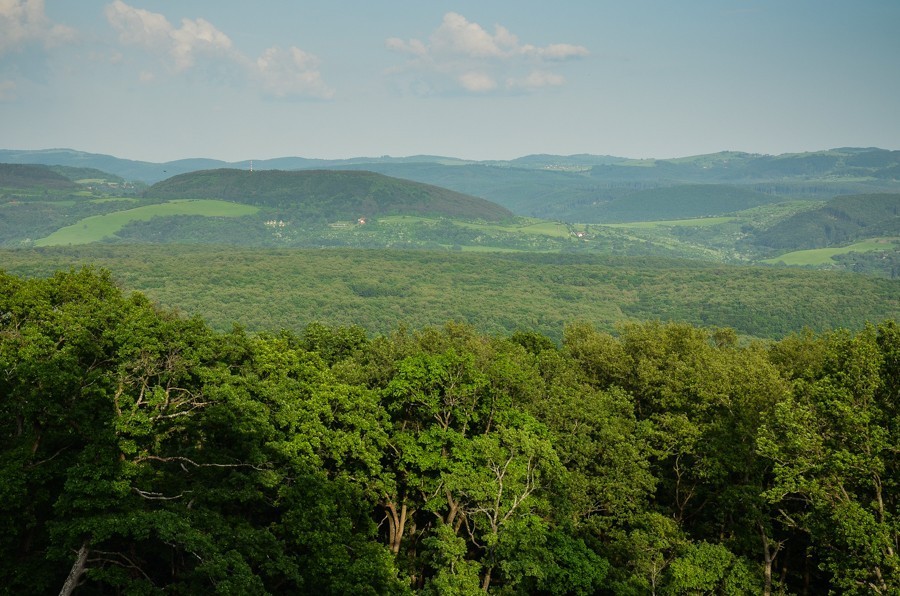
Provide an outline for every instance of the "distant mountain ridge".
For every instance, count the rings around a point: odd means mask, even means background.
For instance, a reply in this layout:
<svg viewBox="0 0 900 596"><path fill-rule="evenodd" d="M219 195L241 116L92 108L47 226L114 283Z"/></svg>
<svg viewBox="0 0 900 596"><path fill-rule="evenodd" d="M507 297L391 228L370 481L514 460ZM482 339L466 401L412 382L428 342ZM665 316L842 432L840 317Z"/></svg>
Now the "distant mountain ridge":
<svg viewBox="0 0 900 596"><path fill-rule="evenodd" d="M231 162L207 158L191 158L162 162L151 162L125 159L109 155L92 153L63 148L37 150L16 150L0 149L0 163L58 165L73 167L89 167L111 173L131 181L139 181L151 184L179 174L202 170L232 168L249 170L252 162L254 170L284 170L317 169L356 165L364 163L432 163L447 165L461 165L475 162L453 158L437 156L379 157L360 157L334 160L314 158L292 157L246 160Z"/></svg>
<svg viewBox="0 0 900 596"><path fill-rule="evenodd" d="M435 164L447 166L479 165L483 166L530 169L576 169L589 170L592 177L604 177L611 171L629 171L637 178L661 178L676 172L683 182L707 182L748 178L780 178L786 176L814 175L826 173L879 175L879 170L888 169L893 175L900 166L900 150L888 150L877 148L851 148L847 147L806 153L768 155L731 151L669 159L633 159L625 157L586 154L564 155L534 154L510 160L472 160L432 155L361 157L342 159L324 159L287 156L269 159L252 160L254 169L280 169L284 170L358 167L363 164L382 166L410 164ZM153 183L178 174L196 170L225 168L250 169L251 160L231 162L206 158L190 158L158 163L125 159L109 155L60 148L36 150L0 149L0 162L7 163L57 165L93 168L114 174L129 180Z"/></svg>

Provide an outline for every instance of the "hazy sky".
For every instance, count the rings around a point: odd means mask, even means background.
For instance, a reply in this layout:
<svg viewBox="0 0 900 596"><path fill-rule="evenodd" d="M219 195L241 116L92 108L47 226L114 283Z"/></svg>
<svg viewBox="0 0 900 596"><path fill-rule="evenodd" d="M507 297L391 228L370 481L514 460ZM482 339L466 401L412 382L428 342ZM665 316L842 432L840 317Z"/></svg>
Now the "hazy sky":
<svg viewBox="0 0 900 596"><path fill-rule="evenodd" d="M900 147L900 0L478 0L338 0L322 1L260 0L251 3L226 0L0 0L0 149L32 149L65 147L151 162L202 156L232 160L286 156L340 158L357 156L433 154L473 159L508 159L532 153L588 153L635 157L674 157L730 150L775 154L849 146Z"/></svg>

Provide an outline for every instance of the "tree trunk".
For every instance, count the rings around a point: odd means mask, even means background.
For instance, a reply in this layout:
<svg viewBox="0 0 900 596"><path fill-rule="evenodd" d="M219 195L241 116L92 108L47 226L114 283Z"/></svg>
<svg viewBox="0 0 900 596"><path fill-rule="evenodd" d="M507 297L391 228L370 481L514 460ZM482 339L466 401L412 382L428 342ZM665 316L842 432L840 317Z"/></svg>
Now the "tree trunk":
<svg viewBox="0 0 900 596"><path fill-rule="evenodd" d="M445 523L448 525L453 526L453 524L457 514L459 506L459 502L455 500L449 490L445 490L445 494L448 502L449 510Z"/></svg>
<svg viewBox="0 0 900 596"><path fill-rule="evenodd" d="M485 593L488 591L491 579L492 567L488 567L486 570L485 575L483 579L482 585L482 589Z"/></svg>
<svg viewBox="0 0 900 596"><path fill-rule="evenodd" d="M764 530L762 530L763 553L764 557L764 596L771 596L772 590L772 565L774 557L771 551L767 537Z"/></svg>
<svg viewBox="0 0 900 596"><path fill-rule="evenodd" d="M803 596L807 596L810 592L811 576L810 561L811 563L811 557L808 553L805 558L803 578L803 587L802 592Z"/></svg>
<svg viewBox="0 0 900 596"><path fill-rule="evenodd" d="M79 580L85 569L89 550L87 541L85 541L79 550L75 561L65 582L60 592L60 596L70 596L73 592L77 585Z"/></svg>
<svg viewBox="0 0 900 596"><path fill-rule="evenodd" d="M394 503L389 500L386 504L389 527L389 535L390 549L393 554L398 554L400 549L404 532L407 515L407 505L403 502L399 513Z"/></svg>
<svg viewBox="0 0 900 596"><path fill-rule="evenodd" d="M764 596L771 596L772 592L772 569L775 558L783 546L784 541L772 541L768 538L765 527L760 522L758 525L762 541L764 561Z"/></svg>

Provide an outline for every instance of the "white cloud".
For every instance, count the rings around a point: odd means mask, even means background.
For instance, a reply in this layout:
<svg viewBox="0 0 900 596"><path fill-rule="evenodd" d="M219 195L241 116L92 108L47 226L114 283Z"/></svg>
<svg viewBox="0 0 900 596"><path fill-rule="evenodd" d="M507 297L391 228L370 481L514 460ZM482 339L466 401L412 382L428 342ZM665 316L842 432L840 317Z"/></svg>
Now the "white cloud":
<svg viewBox="0 0 900 596"><path fill-rule="evenodd" d="M192 20L183 18L181 28L175 30L170 34L174 43L171 52L175 59L177 68L184 69L193 66L195 52L208 52L212 54L220 53L227 55L232 47L232 43L228 36L203 19Z"/></svg>
<svg viewBox="0 0 900 596"><path fill-rule="evenodd" d="M122 42L128 44L137 44L152 48L169 49L169 37L174 28L164 15L132 7L119 0L116 0L106 7L105 12L108 21L119 33L119 37Z"/></svg>
<svg viewBox="0 0 900 596"><path fill-rule="evenodd" d="M426 42L418 39L405 40L396 37L388 38L384 44L388 49L410 56L407 64L389 70L389 74L406 74L418 80L411 88L428 88L431 92L460 91L482 93L504 89L511 90L532 90L564 84L565 78L549 70L549 64L588 56L589 52L586 47L565 43L560 43L541 46L520 43L519 38L503 26L495 25L492 33L458 13L448 12ZM504 88L497 84L498 79L507 81Z"/></svg>
<svg viewBox="0 0 900 596"><path fill-rule="evenodd" d="M17 50L31 43L38 43L48 48L65 42L72 41L75 37L75 32L72 28L62 25L53 23L47 18L44 8L44 0L0 0L0 55L9 51Z"/></svg>
<svg viewBox="0 0 900 596"><path fill-rule="evenodd" d="M451 12L444 16L442 24L431 36L431 48L438 53L459 54L472 57L506 57L518 46L518 39L504 28L499 25L495 26L495 34L491 35L476 23L468 22L464 16Z"/></svg>
<svg viewBox="0 0 900 596"><path fill-rule="evenodd" d="M317 57L298 48L293 46L287 51L272 47L266 50L256 61L256 70L266 91L277 99L302 95L323 99L331 99L334 95L334 91L325 84L318 69L319 61Z"/></svg>
<svg viewBox="0 0 900 596"><path fill-rule="evenodd" d="M136 45L167 56L171 62L169 66L177 72L184 72L197 66L214 63L234 71L245 81L259 82L267 93L277 98L311 97L323 99L332 97L334 93L324 82L318 68L319 62L317 57L293 46L287 50L269 48L257 60L252 60L237 50L229 36L204 19L182 19L180 28L172 25L164 15L133 7L120 0L115 0L106 7L106 16L111 26L118 31L120 41L127 45ZM142 81L150 80L142 74Z"/></svg>
<svg viewBox="0 0 900 596"><path fill-rule="evenodd" d="M198 53L228 58L232 48L232 43L229 37L203 18L195 20L183 19L179 29L172 25L164 15L133 7L120 0L116 0L106 7L106 15L109 22L118 32L120 41L125 44L136 45L168 54L172 58L175 70L182 71L194 66Z"/></svg>
<svg viewBox="0 0 900 596"><path fill-rule="evenodd" d="M480 93L493 90L497 88L497 83L491 76L483 72L467 72L458 77L459 84L468 91L473 92Z"/></svg>

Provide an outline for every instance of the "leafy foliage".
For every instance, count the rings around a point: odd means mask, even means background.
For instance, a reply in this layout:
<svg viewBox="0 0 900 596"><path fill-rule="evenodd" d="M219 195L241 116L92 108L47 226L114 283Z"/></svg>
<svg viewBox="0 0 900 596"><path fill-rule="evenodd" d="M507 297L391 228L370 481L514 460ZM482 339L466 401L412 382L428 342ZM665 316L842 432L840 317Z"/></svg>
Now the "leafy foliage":
<svg viewBox="0 0 900 596"><path fill-rule="evenodd" d="M140 294L124 294L105 271L86 268L35 280L0 273L0 573L9 594L45 594L63 587L90 593L552 594L815 593L896 593L900 588L897 434L900 334L895 320L850 331L796 334L776 342L741 344L734 331L655 322L624 324L613 335L581 322L567 327L561 348L532 330L492 337L460 323L370 337L359 327L308 326L303 332L215 332L202 322L161 310Z"/></svg>

